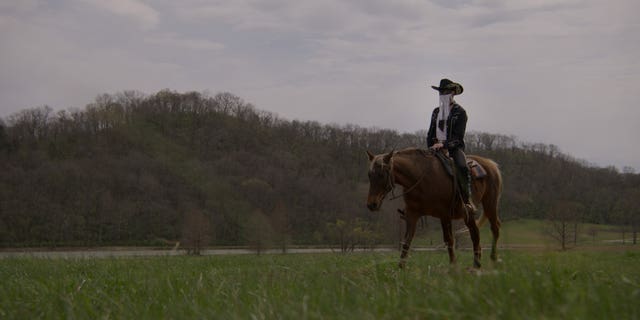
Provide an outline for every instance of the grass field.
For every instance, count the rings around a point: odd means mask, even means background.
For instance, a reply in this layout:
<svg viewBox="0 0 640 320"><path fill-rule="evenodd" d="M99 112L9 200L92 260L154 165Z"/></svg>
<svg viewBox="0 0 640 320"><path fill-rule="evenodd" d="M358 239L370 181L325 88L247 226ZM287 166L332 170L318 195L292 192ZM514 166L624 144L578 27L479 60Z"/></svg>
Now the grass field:
<svg viewBox="0 0 640 320"><path fill-rule="evenodd" d="M472 257L469 252L459 252L459 265L450 267L445 252L414 252L405 270L396 268L398 253L314 254L248 256L166 257L94 259L54 259L16 258L0 260L0 319L64 318L73 319L191 319L198 318L221 319L441 319L640 319L640 251L634 246L628 250L608 251L535 252L511 251L502 252L502 263L493 265L485 256L482 272L468 272Z"/></svg>

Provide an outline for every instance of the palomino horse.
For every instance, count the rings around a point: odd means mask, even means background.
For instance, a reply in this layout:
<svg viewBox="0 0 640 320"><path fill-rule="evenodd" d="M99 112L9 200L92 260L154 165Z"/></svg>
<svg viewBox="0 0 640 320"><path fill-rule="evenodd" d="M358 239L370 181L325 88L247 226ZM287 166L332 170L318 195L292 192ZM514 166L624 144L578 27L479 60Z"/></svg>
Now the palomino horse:
<svg viewBox="0 0 640 320"><path fill-rule="evenodd" d="M496 246L499 235L500 222L497 212L497 207L502 187L502 177L497 164L489 159L472 155L466 157L477 161L484 168L487 173L485 177L472 181L472 200L476 207L480 204L483 209L483 214L477 222L472 215L467 214L460 200L454 201L453 179L448 175L439 159L430 151L412 148L402 150L386 154L374 155L367 151L370 163L368 175L370 182L370 186L367 203L367 207L373 211L379 210L386 195L394 190L396 184L402 186L404 190L402 195L405 203L404 219L406 223L406 228L399 267L404 267L409 249L415 233L417 221L421 216L429 215L440 219L443 232L443 237L448 249L450 262L455 264L454 241L452 226L452 219L463 219L468 229L473 243L474 255L474 267L480 267L481 251L478 226L488 219L490 221L493 238L491 260L497 260Z"/></svg>

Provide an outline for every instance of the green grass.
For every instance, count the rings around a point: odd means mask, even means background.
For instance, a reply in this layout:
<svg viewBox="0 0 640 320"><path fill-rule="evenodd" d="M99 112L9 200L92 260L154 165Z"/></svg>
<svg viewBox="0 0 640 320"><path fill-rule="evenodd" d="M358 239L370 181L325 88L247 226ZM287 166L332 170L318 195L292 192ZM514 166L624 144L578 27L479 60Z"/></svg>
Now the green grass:
<svg viewBox="0 0 640 320"><path fill-rule="evenodd" d="M640 250L621 252L502 252L503 263L494 265L484 258L485 265L480 273L466 271L472 257L469 252L459 252L459 266L450 267L444 252L414 252L405 270L397 269L397 253L237 256L127 258L66 260L60 259L17 258L0 260L0 319L64 318L77 319L164 319L189 319L200 318L223 319L422 319L426 318L467 319L509 318L514 319L630 319L640 318Z"/></svg>

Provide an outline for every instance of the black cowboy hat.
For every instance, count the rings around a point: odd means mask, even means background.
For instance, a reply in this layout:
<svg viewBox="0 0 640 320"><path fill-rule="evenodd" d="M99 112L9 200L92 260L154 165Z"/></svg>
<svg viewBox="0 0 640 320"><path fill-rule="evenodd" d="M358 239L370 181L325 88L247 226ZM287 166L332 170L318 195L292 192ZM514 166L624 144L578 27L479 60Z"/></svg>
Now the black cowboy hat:
<svg viewBox="0 0 640 320"><path fill-rule="evenodd" d="M454 95L458 95L462 93L463 92L463 88L461 85L450 80L445 78L440 80L440 83L438 87L434 86L430 86L434 89L440 91L448 90L452 91Z"/></svg>

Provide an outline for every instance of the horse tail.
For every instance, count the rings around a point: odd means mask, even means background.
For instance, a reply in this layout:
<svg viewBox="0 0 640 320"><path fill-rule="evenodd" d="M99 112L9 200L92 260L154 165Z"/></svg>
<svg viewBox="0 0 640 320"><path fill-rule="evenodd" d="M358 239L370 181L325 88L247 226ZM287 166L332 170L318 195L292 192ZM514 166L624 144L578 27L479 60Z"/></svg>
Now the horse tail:
<svg viewBox="0 0 640 320"><path fill-rule="evenodd" d="M479 158L480 164L486 168L488 177L487 182L487 191L485 195L482 199L482 206L488 210L483 210L482 216L477 223L484 223L487 218L498 228L500 228L500 219L498 216L498 204L500 201L500 197L502 193L502 174L500 171L500 167L493 160L484 158Z"/></svg>
<svg viewBox="0 0 640 320"><path fill-rule="evenodd" d="M486 181L487 185L485 193L482 198L481 202L484 209L482 214L476 222L479 227L483 225L488 219L493 222L495 220L498 228L499 228L500 222L497 213L497 209L503 187L503 180L501 172L497 163L487 158L476 156L471 156L484 167L487 173Z"/></svg>

